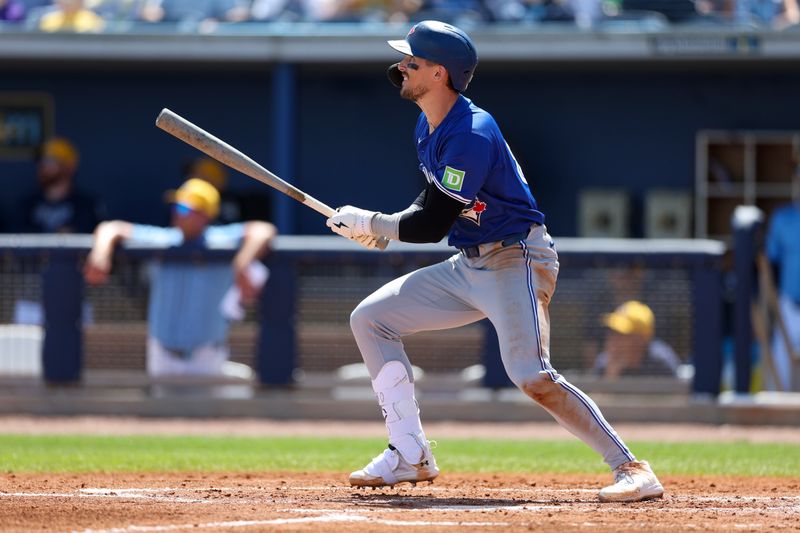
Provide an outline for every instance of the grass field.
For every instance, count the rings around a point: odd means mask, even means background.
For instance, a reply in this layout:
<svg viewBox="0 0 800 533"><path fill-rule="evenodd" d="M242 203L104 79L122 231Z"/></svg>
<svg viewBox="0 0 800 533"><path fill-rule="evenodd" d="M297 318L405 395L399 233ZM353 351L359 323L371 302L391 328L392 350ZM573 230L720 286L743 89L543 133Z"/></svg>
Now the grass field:
<svg viewBox="0 0 800 533"><path fill-rule="evenodd" d="M0 435L0 472L30 472L76 473L83 472L170 472L193 471L217 472L252 471L348 471L361 466L385 447L385 440L372 438L217 437L46 435ZM435 452L441 469L450 472L550 472L554 473L603 472L607 469L594 451L577 441L449 439L439 441ZM630 447L638 457L652 460L661 474L720 475L800 477L800 444L758 444L742 442L677 443L631 442Z"/></svg>

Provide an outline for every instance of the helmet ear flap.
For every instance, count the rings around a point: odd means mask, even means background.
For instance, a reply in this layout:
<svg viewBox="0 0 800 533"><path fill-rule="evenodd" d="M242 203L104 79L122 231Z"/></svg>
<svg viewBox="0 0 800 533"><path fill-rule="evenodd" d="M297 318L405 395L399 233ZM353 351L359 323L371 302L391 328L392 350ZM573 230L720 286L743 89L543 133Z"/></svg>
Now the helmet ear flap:
<svg viewBox="0 0 800 533"><path fill-rule="evenodd" d="M399 63L396 63L389 66L387 70L387 76L392 85L398 88L402 88L403 76L398 67Z"/></svg>

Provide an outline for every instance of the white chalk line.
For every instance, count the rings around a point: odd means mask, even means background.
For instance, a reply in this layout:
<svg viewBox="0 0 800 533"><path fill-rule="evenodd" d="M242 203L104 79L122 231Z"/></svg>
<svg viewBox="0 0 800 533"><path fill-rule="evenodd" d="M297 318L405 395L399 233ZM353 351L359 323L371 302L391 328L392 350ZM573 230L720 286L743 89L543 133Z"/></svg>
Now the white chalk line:
<svg viewBox="0 0 800 533"><path fill-rule="evenodd" d="M181 489L146 489L80 489L76 492L66 493L38 493L16 492L0 492L0 497L41 498L50 498L54 497L59 498L103 498L155 500L173 503L210 503L214 500L192 498L170 495L165 493L174 492Z"/></svg>
<svg viewBox="0 0 800 533"><path fill-rule="evenodd" d="M182 524L147 526L133 525L118 528L100 529L86 529L75 533L123 533L173 531L187 529L231 528L276 525L285 525L320 522L324 523L343 522L368 522L372 524L377 524L391 526L426 526L473 527L507 527L512 524L505 522L481 522L449 521L391 520L375 518L347 512L337 511L335 513L312 517L259 520L218 522Z"/></svg>

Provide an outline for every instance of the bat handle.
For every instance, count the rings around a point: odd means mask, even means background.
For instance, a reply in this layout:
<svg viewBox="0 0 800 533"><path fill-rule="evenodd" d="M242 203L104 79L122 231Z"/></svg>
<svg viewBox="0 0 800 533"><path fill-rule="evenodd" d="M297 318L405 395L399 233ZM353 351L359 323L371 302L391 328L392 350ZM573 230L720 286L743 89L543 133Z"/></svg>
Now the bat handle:
<svg viewBox="0 0 800 533"><path fill-rule="evenodd" d="M381 250L385 250L388 245L390 241L390 239L384 236L380 236L377 242L377 248Z"/></svg>

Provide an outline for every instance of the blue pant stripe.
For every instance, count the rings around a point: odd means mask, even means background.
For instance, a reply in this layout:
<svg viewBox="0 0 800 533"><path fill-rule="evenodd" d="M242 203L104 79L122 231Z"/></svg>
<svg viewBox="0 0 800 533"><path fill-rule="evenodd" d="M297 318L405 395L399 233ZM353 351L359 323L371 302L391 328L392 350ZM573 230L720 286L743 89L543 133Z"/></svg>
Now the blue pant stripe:
<svg viewBox="0 0 800 533"><path fill-rule="evenodd" d="M577 397L590 412L597 423L619 448L628 459L632 461L636 458L633 455L620 439L615 434L603 417L593 408L591 403L584 398L584 394L565 380L562 380L558 382L564 389L570 392Z"/></svg>
<svg viewBox="0 0 800 533"><path fill-rule="evenodd" d="M538 308L535 293L532 282L533 277L530 262L528 250L523 240L520 243L523 249L526 262L528 293L530 297L534 315L538 354L542 370L546 372L554 382L558 383L566 390L576 396L581 403L588 409L594 419L603 430L620 449L629 460L634 460L634 457L628 449L616 435L602 416L593 408L592 403L586 400L581 392L563 379L559 380L552 369L548 368L543 357L539 327Z"/></svg>
<svg viewBox="0 0 800 533"><path fill-rule="evenodd" d="M539 326L538 308L535 294L535 290L532 283L532 272L528 250L524 241L520 241L524 253L527 276L527 286L532 307L534 319L534 329L536 334L537 342L538 357L540 361L540 365L543 371L547 371L548 369L543 356Z"/></svg>

